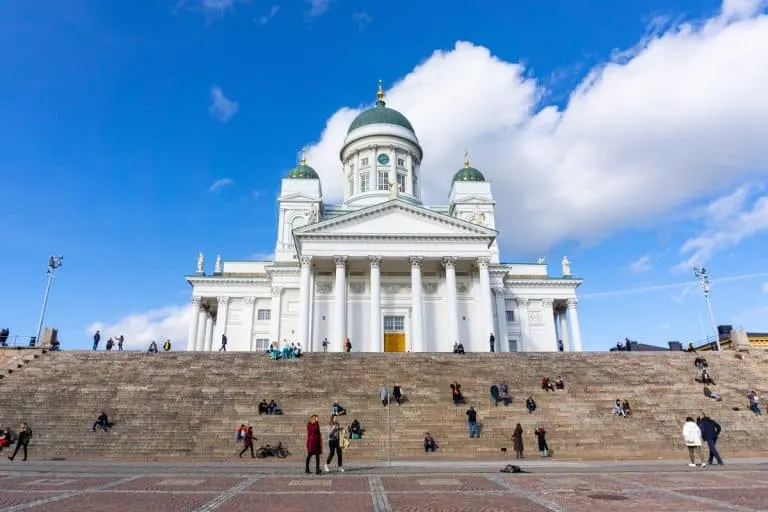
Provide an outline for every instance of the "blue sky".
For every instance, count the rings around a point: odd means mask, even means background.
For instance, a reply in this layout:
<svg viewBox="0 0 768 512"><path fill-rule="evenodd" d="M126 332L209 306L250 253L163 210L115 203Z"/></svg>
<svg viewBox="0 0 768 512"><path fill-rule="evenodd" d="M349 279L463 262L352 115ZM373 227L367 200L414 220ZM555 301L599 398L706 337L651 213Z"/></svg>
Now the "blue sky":
<svg viewBox="0 0 768 512"><path fill-rule="evenodd" d="M46 324L57 326L67 347L86 347L93 323L129 333L129 341L145 344L145 338L185 334L183 312L191 292L182 275L193 270L197 251L234 260L272 252L276 226L275 201L281 180L305 145L330 198L339 192L334 158L340 135L358 110L373 101L378 78L386 83L389 104L410 117L425 148L426 202L441 203L466 147L495 188L504 261L528 261L546 254L555 274L565 253L584 282L579 306L585 349L604 350L625 336L656 344L700 338L711 331L701 293L689 287L692 263L706 264L713 278L713 305L718 322L768 331L768 266L765 259L768 201L765 192L768 65L764 57L768 36L765 3L757 0L690 0L498 2L492 1L395 4L378 0L215 0L108 2L93 0L0 2L0 141L0 254L1 324L19 335L34 335L45 282L45 264L52 253L66 256L51 295Z"/></svg>

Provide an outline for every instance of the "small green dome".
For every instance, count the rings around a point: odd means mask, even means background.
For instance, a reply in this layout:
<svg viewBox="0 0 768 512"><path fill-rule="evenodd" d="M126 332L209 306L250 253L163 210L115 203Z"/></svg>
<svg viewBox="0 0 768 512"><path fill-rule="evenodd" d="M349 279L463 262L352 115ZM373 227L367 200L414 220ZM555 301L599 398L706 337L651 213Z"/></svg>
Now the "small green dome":
<svg viewBox="0 0 768 512"><path fill-rule="evenodd" d="M469 159L469 152L467 151L465 155L464 167L457 171L453 178L453 182L461 181L465 181L484 182L485 180L484 176L477 168L471 167Z"/></svg>
<svg viewBox="0 0 768 512"><path fill-rule="evenodd" d="M373 124L389 124L403 127L415 133L415 131L409 120L401 113L393 109L387 107L384 98L384 92L382 88L381 81L379 81L379 86L377 94L377 100L375 106L362 112L354 119L349 128L348 133L361 127Z"/></svg>
<svg viewBox="0 0 768 512"><path fill-rule="evenodd" d="M287 178L290 179L319 179L319 176L315 170L311 166L307 165L305 160L302 157L302 162L296 167L289 171Z"/></svg>

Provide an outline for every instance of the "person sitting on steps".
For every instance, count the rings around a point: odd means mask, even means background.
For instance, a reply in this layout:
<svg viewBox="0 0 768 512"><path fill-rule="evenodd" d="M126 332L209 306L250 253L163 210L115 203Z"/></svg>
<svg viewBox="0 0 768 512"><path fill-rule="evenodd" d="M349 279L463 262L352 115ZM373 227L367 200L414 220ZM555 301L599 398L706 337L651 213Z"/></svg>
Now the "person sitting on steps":
<svg viewBox="0 0 768 512"><path fill-rule="evenodd" d="M491 402L495 405L493 406L498 406L499 398L499 388L496 384L492 384L490 388Z"/></svg>
<svg viewBox="0 0 768 512"><path fill-rule="evenodd" d="M705 358L701 357L697 357L694 359L694 363L697 369L704 370L702 369L708 368L708 364Z"/></svg>
<svg viewBox="0 0 768 512"><path fill-rule="evenodd" d="M622 401L621 407L624 412L625 416L628 417L632 415L632 410L628 401L626 399Z"/></svg>
<svg viewBox="0 0 768 512"><path fill-rule="evenodd" d="M96 426L101 427L104 432L108 432L110 427L107 414L105 412L101 412L97 419L94 423L92 429L94 433L98 427Z"/></svg>
<svg viewBox="0 0 768 512"><path fill-rule="evenodd" d="M717 401L721 401L722 400L721 396L711 391L707 385L705 385L703 389L704 396L713 399Z"/></svg>
<svg viewBox="0 0 768 512"><path fill-rule="evenodd" d="M548 392L551 391L555 391L555 387L553 383L551 383L549 378L548 377L544 377L541 384L541 388Z"/></svg>
<svg viewBox="0 0 768 512"><path fill-rule="evenodd" d="M620 399L616 399L614 406L612 410L613 415L623 417L625 417L625 412L621 404L621 403Z"/></svg>
<svg viewBox="0 0 768 512"><path fill-rule="evenodd" d="M707 385L715 385L714 381L708 372L708 370L704 369L699 379L700 382Z"/></svg>
<svg viewBox="0 0 768 512"><path fill-rule="evenodd" d="M354 419L349 428L349 439L361 439L363 432L360 422L356 419Z"/></svg>
<svg viewBox="0 0 768 512"><path fill-rule="evenodd" d="M533 413L537 408L537 405L533 398L529 396L526 400L526 407L529 413Z"/></svg>
<svg viewBox="0 0 768 512"><path fill-rule="evenodd" d="M283 413L282 409L278 406L275 400L271 400L269 404L268 405L268 414L275 415L282 415Z"/></svg>
<svg viewBox="0 0 768 512"><path fill-rule="evenodd" d="M502 400L504 406L508 406L511 402L512 398L509 394L509 389L507 384L502 382L501 387L501 402Z"/></svg>
<svg viewBox="0 0 768 512"><path fill-rule="evenodd" d="M437 448L436 442L429 432L425 432L424 437L424 446L425 452L430 452L430 451L434 452Z"/></svg>
<svg viewBox="0 0 768 512"><path fill-rule="evenodd" d="M556 389L560 390L564 390L565 387L564 380L562 377L563 376L558 376L556 380L555 385Z"/></svg>
<svg viewBox="0 0 768 512"><path fill-rule="evenodd" d="M452 395L452 399L455 406L460 405L463 401L463 396L461 392L461 386L458 382L454 381L450 386L451 391Z"/></svg>
<svg viewBox="0 0 768 512"><path fill-rule="evenodd" d="M338 401L334 401L334 403L331 409L331 414L335 416L342 416L346 415L346 410L340 405L339 405Z"/></svg>
<svg viewBox="0 0 768 512"><path fill-rule="evenodd" d="M269 413L269 405L266 400L267 399L263 399L259 405L258 408L258 412L260 415Z"/></svg>

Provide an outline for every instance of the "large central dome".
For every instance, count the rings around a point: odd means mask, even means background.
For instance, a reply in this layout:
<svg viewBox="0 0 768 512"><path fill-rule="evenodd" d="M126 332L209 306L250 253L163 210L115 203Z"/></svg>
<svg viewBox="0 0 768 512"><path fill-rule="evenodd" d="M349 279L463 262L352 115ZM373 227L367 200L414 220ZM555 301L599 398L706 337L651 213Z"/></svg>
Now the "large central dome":
<svg viewBox="0 0 768 512"><path fill-rule="evenodd" d="M396 110L387 107L383 99L384 95L380 81L377 96L377 100L375 106L362 112L354 119L349 128L348 133L367 125L378 124L389 124L402 127L412 132L415 132L409 120L403 114Z"/></svg>

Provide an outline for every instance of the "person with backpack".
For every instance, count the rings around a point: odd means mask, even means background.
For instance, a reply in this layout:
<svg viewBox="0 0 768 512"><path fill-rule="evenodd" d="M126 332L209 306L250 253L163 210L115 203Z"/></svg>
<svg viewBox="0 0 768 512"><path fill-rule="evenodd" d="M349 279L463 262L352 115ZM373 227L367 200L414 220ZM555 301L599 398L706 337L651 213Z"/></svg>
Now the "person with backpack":
<svg viewBox="0 0 768 512"><path fill-rule="evenodd" d="M324 467L326 473L330 471L329 466L336 454L337 457L338 471L344 472L342 456L342 445L343 429L338 421L337 416L332 415L328 429L329 454Z"/></svg>
<svg viewBox="0 0 768 512"><path fill-rule="evenodd" d="M256 439L254 438L253 433L253 427L248 425L248 428L243 439L244 443L244 447L239 454L240 459L246 451L250 450L251 456L253 458L255 458L254 450L254 446L253 444Z"/></svg>
<svg viewBox="0 0 768 512"><path fill-rule="evenodd" d="M708 416L704 415L698 423L698 425L701 431L702 440L706 442L709 449L708 465L713 464L713 460L717 460L718 465L725 465L717 449L716 444L722 429L719 424Z"/></svg>
<svg viewBox="0 0 768 512"><path fill-rule="evenodd" d="M168 339L167 338L163 344L163 348L165 352L167 352L171 350L171 341Z"/></svg>
<svg viewBox="0 0 768 512"><path fill-rule="evenodd" d="M23 448L23 457L22 461L26 461L27 459L28 444L32 435L32 430L26 423L22 423L20 428L16 445L15 449L13 453L9 458L12 462L21 448Z"/></svg>

